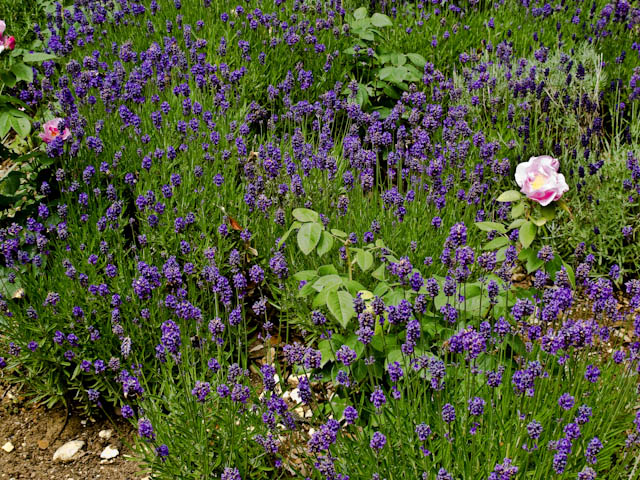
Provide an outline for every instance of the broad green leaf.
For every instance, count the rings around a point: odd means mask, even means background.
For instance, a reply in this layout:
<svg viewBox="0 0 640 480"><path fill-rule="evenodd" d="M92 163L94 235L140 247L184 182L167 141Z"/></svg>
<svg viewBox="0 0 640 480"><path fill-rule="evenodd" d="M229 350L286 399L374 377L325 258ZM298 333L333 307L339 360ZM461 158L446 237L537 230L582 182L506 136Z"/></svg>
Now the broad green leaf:
<svg viewBox="0 0 640 480"><path fill-rule="evenodd" d="M18 81L24 80L25 82L30 83L33 81L33 72L32 68L20 62L15 64L11 67L11 71L15 76Z"/></svg>
<svg viewBox="0 0 640 480"><path fill-rule="evenodd" d="M356 20L365 18L367 15L367 8L365 7L360 7L353 12L353 15Z"/></svg>
<svg viewBox="0 0 640 480"><path fill-rule="evenodd" d="M366 85L360 84L359 83L359 87L356 93L356 95L355 99L357 104L362 107L363 106L367 105L369 102L369 96L367 92Z"/></svg>
<svg viewBox="0 0 640 480"><path fill-rule="evenodd" d="M531 221L537 226L543 226L545 223L546 225L547 219L545 218L532 218Z"/></svg>
<svg viewBox="0 0 640 480"><path fill-rule="evenodd" d="M5 72L0 72L0 82L4 83L6 86L10 87L14 87L16 83L16 77L14 73L9 71L3 71Z"/></svg>
<svg viewBox="0 0 640 480"><path fill-rule="evenodd" d="M374 262L374 258L370 251L361 250L356 253L356 261L359 266L363 272L367 271L372 267Z"/></svg>
<svg viewBox="0 0 640 480"><path fill-rule="evenodd" d="M504 236L500 236L495 238L483 246L483 250L494 250L505 246L509 244L510 240L506 237Z"/></svg>
<svg viewBox="0 0 640 480"><path fill-rule="evenodd" d="M327 304L327 298L329 294L333 291L337 289L337 287L333 288L325 288L314 297L312 304L312 308L316 309L321 307L325 307Z"/></svg>
<svg viewBox="0 0 640 480"><path fill-rule="evenodd" d="M514 202L520 200L522 196L518 191L513 190L509 190L504 192L497 198L498 203L499 202Z"/></svg>
<svg viewBox="0 0 640 480"><path fill-rule="evenodd" d="M300 228L301 224L300 222L296 221L291 226L280 239L278 243L277 248L280 249L292 232L296 229Z"/></svg>
<svg viewBox="0 0 640 480"><path fill-rule="evenodd" d="M42 62L46 60L51 60L57 58L55 55L45 53L41 52L38 52L34 53L26 53L23 57L23 61L26 62Z"/></svg>
<svg viewBox="0 0 640 480"><path fill-rule="evenodd" d="M5 111L4 111L0 113L0 138L3 138L9 131L11 127L10 118L9 114Z"/></svg>
<svg viewBox="0 0 640 480"><path fill-rule="evenodd" d="M323 265L318 268L318 275L320 276L324 276L332 274L336 274L338 273L336 269L333 265L329 264L327 265Z"/></svg>
<svg viewBox="0 0 640 480"><path fill-rule="evenodd" d="M321 353L322 357L321 364L321 368L330 361L335 361L335 358L331 344L329 340L321 340L318 344L318 349Z"/></svg>
<svg viewBox="0 0 640 480"><path fill-rule="evenodd" d="M530 274L534 272L543 266L544 262L535 255L531 256L527 259L526 268L528 274Z"/></svg>
<svg viewBox="0 0 640 480"><path fill-rule="evenodd" d="M526 220L521 218L517 218L519 219L514 220L507 228L508 231L521 227L525 222Z"/></svg>
<svg viewBox="0 0 640 480"><path fill-rule="evenodd" d="M519 232L519 239L525 249L530 246L535 239L537 231L537 227L533 222L527 221L520 227Z"/></svg>
<svg viewBox="0 0 640 480"><path fill-rule="evenodd" d="M506 230L503 224L495 222L486 221L484 222L476 222L475 225L478 228L483 231L487 231L487 232L495 230L502 234L506 233Z"/></svg>
<svg viewBox="0 0 640 480"><path fill-rule="evenodd" d="M572 267L564 261L563 260L563 265L565 268L568 277L572 287L575 288L575 276L574 271Z"/></svg>
<svg viewBox="0 0 640 480"><path fill-rule="evenodd" d="M393 289L384 296L384 300L386 305L398 305L405 297L404 291L400 289Z"/></svg>
<svg viewBox="0 0 640 480"><path fill-rule="evenodd" d="M326 253L330 251L333 246L334 241L332 236L330 234L323 230L321 234L320 241L319 240L317 251L318 255L322 256Z"/></svg>
<svg viewBox="0 0 640 480"><path fill-rule="evenodd" d="M2 178L2 180L0 183L0 193L7 196L14 196L20 187L21 181L25 176L24 172L16 171L12 171Z"/></svg>
<svg viewBox="0 0 640 480"><path fill-rule="evenodd" d="M319 242L322 231L322 227L317 223L304 223L298 232L297 237L298 245L301 251L306 255L312 252L318 244Z"/></svg>
<svg viewBox="0 0 640 480"><path fill-rule="evenodd" d="M511 213L511 217L515 219L516 219L523 215L525 210L525 202L519 202L512 207Z"/></svg>
<svg viewBox="0 0 640 480"><path fill-rule="evenodd" d="M297 296L301 298L307 297L307 296L316 291L314 288L313 283L307 283L299 290Z"/></svg>
<svg viewBox="0 0 640 480"><path fill-rule="evenodd" d="M378 279L376 280L384 281L386 277L386 271L385 264L382 264L371 274L373 278Z"/></svg>
<svg viewBox="0 0 640 480"><path fill-rule="evenodd" d="M31 129L31 124L28 118L25 118L21 116L12 116L10 122L11 120L11 125L18 135L22 138L26 138L29 133Z"/></svg>
<svg viewBox="0 0 640 480"><path fill-rule="evenodd" d="M425 58L421 55L416 53L408 53L407 56L412 63L418 67L422 69L423 69L426 64L427 63Z"/></svg>
<svg viewBox="0 0 640 480"><path fill-rule="evenodd" d="M555 203L552 203L548 205L541 208L541 212L543 217L548 221L550 221L554 220L556 213L556 207Z"/></svg>
<svg viewBox="0 0 640 480"><path fill-rule="evenodd" d="M390 18L386 15L377 12L372 15L371 19L371 23L375 26L379 28L381 28L394 25Z"/></svg>
<svg viewBox="0 0 640 480"><path fill-rule="evenodd" d="M305 271L296 272L293 276L294 279L298 281L307 281L307 282L314 278L318 276L318 275L317 271L313 270L303 270Z"/></svg>
<svg viewBox="0 0 640 480"><path fill-rule="evenodd" d="M312 210L305 208L297 208L292 211L292 215L299 221L304 223L309 222L313 222L317 223L319 221L319 217L318 213Z"/></svg>
<svg viewBox="0 0 640 480"><path fill-rule="evenodd" d="M345 238L348 236L347 233L337 229L331 229L330 231L332 235L333 235L339 238Z"/></svg>
<svg viewBox="0 0 640 480"><path fill-rule="evenodd" d="M410 64L409 64L405 66L405 67L407 71L406 80L412 82L418 82L422 81L423 73Z"/></svg>
<svg viewBox="0 0 640 480"><path fill-rule="evenodd" d="M314 283L313 287L316 291L320 292L325 288L331 288L342 284L342 278L338 275L332 274L330 275L322 276Z"/></svg>
<svg viewBox="0 0 640 480"><path fill-rule="evenodd" d="M390 286L385 282L379 282L376 286L373 292L374 296L382 297L390 288Z"/></svg>
<svg viewBox="0 0 640 480"><path fill-rule="evenodd" d="M328 294L327 301L327 306L332 315L336 318L342 327L346 328L351 318L356 315L353 306L353 298L350 293L341 290L339 291L333 291Z"/></svg>
<svg viewBox="0 0 640 480"><path fill-rule="evenodd" d="M364 290L364 286L360 283L354 280L350 280L347 278L343 278L343 282L345 286L351 294L351 295L355 297L358 293L359 291Z"/></svg>

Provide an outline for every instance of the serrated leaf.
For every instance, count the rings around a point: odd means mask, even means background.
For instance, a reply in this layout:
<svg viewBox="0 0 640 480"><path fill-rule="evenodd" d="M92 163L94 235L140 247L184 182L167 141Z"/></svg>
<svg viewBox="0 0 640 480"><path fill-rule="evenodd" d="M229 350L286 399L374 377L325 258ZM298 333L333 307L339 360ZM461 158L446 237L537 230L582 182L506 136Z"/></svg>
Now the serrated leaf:
<svg viewBox="0 0 640 480"><path fill-rule="evenodd" d="M298 245L301 251L306 255L312 252L318 244L319 242L322 231L322 227L317 223L304 223L298 232L297 237Z"/></svg>
<svg viewBox="0 0 640 480"><path fill-rule="evenodd" d="M350 293L341 290L339 291L333 291L328 294L327 299L327 306L331 314L333 315L343 328L346 328L351 318L356 314L353 306L353 298Z"/></svg>
<svg viewBox="0 0 640 480"><path fill-rule="evenodd" d="M507 232L503 224L495 222L486 221L484 222L475 222L475 226L481 230L489 232L495 230L503 234Z"/></svg>
<svg viewBox="0 0 640 480"><path fill-rule="evenodd" d="M536 225L533 222L527 221L519 228L519 239L523 247L526 248L532 244L536 237L537 229Z"/></svg>
<svg viewBox="0 0 640 480"><path fill-rule="evenodd" d="M304 223L309 222L313 222L317 223L319 221L319 217L318 213L312 210L305 208L297 208L292 211L293 217L297 220Z"/></svg>
<svg viewBox="0 0 640 480"><path fill-rule="evenodd" d="M514 202L520 200L522 196L518 191L513 190L509 190L504 192L496 199L496 201L501 202Z"/></svg>
<svg viewBox="0 0 640 480"><path fill-rule="evenodd" d="M374 262L374 258L370 251L361 250L356 253L356 262L363 272L367 271L372 267Z"/></svg>

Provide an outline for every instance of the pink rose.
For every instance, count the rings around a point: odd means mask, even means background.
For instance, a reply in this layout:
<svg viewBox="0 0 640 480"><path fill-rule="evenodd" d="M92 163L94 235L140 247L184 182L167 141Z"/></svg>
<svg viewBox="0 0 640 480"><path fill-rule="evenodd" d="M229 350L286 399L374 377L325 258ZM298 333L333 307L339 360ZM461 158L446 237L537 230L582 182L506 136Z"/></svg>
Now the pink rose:
<svg viewBox="0 0 640 480"><path fill-rule="evenodd" d="M542 205L545 206L554 201L558 201L569 188L566 182L563 174L558 173L559 161L551 156L543 155L544 156L531 157L528 162L521 163L517 166L515 174L515 179L523 194Z"/></svg>
<svg viewBox="0 0 640 480"><path fill-rule="evenodd" d="M15 47L16 42L14 36L9 36L11 37L6 37L0 38L2 42L4 47L8 50L13 50Z"/></svg>
<svg viewBox="0 0 640 480"><path fill-rule="evenodd" d="M39 137L47 144L54 140L56 137L61 136L62 140L66 140L70 136L70 132L68 128L64 128L62 132L59 129L60 124L63 123L63 119L59 118L56 118L47 122L43 126L43 132L39 133Z"/></svg>
<svg viewBox="0 0 640 480"><path fill-rule="evenodd" d="M3 35L6 28L6 23L2 20L0 20L0 38Z"/></svg>

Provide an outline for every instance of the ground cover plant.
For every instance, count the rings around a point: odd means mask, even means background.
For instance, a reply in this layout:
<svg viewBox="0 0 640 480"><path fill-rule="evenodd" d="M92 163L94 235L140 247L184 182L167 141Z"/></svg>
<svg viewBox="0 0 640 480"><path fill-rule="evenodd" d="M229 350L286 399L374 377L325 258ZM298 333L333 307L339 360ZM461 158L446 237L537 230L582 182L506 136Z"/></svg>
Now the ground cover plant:
<svg viewBox="0 0 640 480"><path fill-rule="evenodd" d="M25 384L38 403L77 402L89 410L116 411L138 426L138 455L157 478L471 479L639 478L640 428L638 401L640 282L637 278L639 181L640 8L634 1L515 2L216 0L129 1L78 0L55 5L33 31L49 56L6 92L37 116L32 141L47 162L38 179L36 209L3 217L0 337L0 368L10 381Z"/></svg>

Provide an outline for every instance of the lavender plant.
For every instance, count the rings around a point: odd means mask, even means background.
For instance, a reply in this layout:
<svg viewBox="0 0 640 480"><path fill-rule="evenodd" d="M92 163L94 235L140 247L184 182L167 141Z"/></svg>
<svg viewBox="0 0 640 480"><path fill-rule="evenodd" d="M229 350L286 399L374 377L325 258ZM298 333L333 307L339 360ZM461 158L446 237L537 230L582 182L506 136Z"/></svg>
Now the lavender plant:
<svg viewBox="0 0 640 480"><path fill-rule="evenodd" d="M469 2L463 6L440 2L371 2L367 9L352 1L128 1L77 0L72 7L57 5L35 32L51 54L17 98L42 113L42 150L54 167L40 182L37 213L1 228L0 365L11 381L27 385L36 402L81 402L87 409L119 412L138 428L138 456L158 478L305 478L326 479L437 478L632 478L636 477L640 422L636 411L640 288L631 260L605 267L603 259L632 254L638 186L638 73L633 64L640 50L629 33L638 31L640 9L623 0L611 3ZM598 237L560 210L547 236L545 211L522 202L513 178L517 164L539 154L557 158L568 188L564 199L576 218L608 175L617 180L607 185L629 208L611 226L613 240L595 247ZM377 67L365 72L360 43Z"/></svg>

